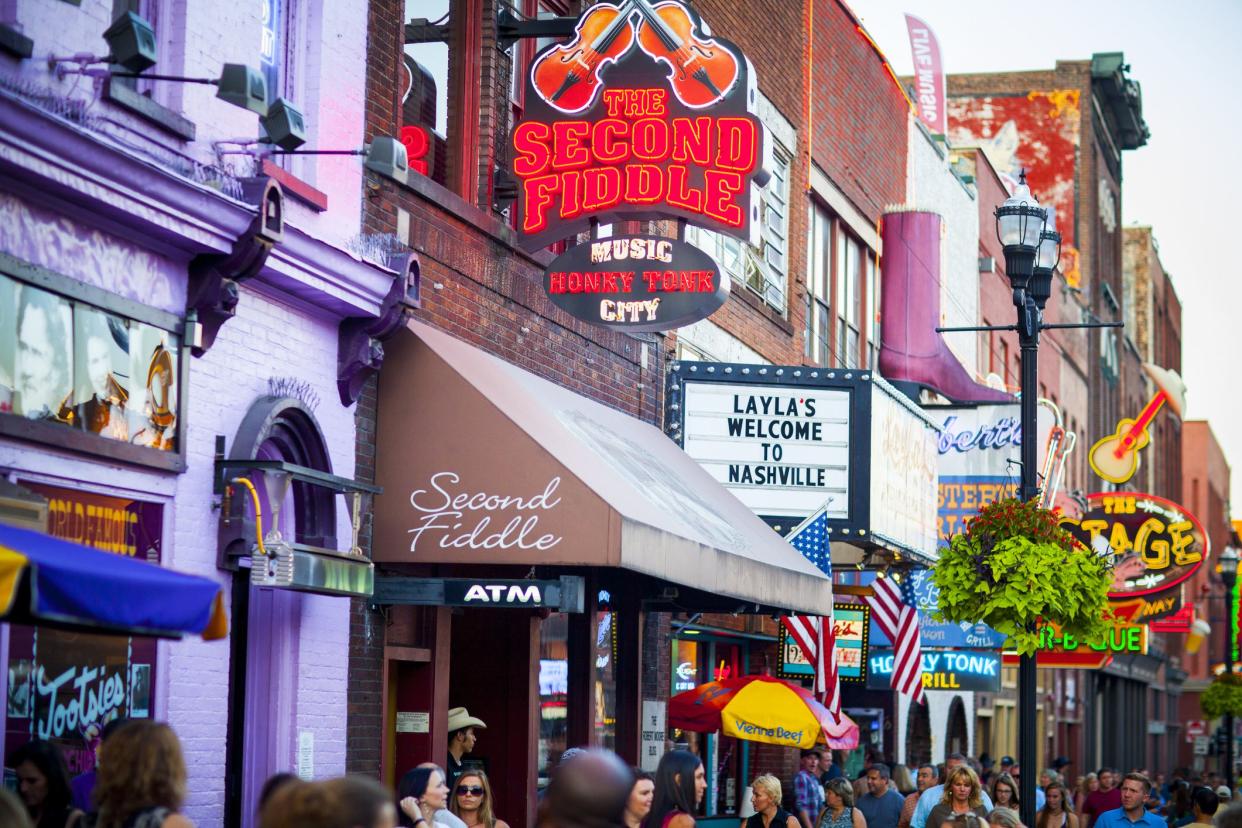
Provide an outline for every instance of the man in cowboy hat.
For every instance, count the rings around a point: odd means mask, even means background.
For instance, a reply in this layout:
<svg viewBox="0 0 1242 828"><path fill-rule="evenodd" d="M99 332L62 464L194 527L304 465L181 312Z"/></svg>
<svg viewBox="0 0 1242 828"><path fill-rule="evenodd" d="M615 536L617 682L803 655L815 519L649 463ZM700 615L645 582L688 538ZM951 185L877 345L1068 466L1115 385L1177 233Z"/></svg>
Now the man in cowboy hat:
<svg viewBox="0 0 1242 828"><path fill-rule="evenodd" d="M471 753L476 743L475 728L485 729L486 725L481 719L471 716L466 707L457 707L449 709L447 722L448 738L447 783L450 789L455 785L457 778L464 770L462 759L467 754Z"/></svg>

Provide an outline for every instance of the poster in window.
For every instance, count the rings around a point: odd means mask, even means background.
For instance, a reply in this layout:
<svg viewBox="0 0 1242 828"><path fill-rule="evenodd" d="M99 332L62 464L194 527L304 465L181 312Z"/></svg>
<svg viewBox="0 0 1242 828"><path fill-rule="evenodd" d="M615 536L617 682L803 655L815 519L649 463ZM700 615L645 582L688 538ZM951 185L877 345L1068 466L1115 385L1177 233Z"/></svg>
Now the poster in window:
<svg viewBox="0 0 1242 828"><path fill-rule="evenodd" d="M130 718L150 718L151 689L150 684L151 664L132 664L131 669L130 700Z"/></svg>
<svg viewBox="0 0 1242 828"><path fill-rule="evenodd" d="M22 719L29 718L30 712L32 660L24 659L17 659L10 662L8 671L7 716Z"/></svg>
<svg viewBox="0 0 1242 828"><path fill-rule="evenodd" d="M12 413L16 389L16 379L17 283L8 277L0 274L0 413Z"/></svg>
<svg viewBox="0 0 1242 828"><path fill-rule="evenodd" d="M69 423L72 418L70 403L73 383L72 314L70 303L59 296L28 285L18 287L17 305L16 392L13 408L14 412L35 419Z"/></svg>
<svg viewBox="0 0 1242 828"><path fill-rule="evenodd" d="M131 382L127 407L130 440L133 444L148 446L168 451L176 451L176 431L178 411L177 337L167 331L148 325L133 323L130 327L129 349Z"/></svg>
<svg viewBox="0 0 1242 828"><path fill-rule="evenodd" d="M127 409L131 374L129 354L129 323L121 318L79 303L74 312L75 375L73 418L79 428L114 439L128 441Z"/></svg>

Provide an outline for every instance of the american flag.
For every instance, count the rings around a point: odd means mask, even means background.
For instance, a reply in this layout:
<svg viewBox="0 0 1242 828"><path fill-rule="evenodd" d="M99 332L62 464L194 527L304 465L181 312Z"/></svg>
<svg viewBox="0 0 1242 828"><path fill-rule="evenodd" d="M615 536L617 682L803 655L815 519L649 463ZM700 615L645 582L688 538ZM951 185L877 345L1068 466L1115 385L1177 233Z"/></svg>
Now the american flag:
<svg viewBox="0 0 1242 828"><path fill-rule="evenodd" d="M918 615L910 585L911 579L905 579L906 583L899 586L892 577L876 578L872 585L874 595L866 599L872 610L872 618L882 632L894 643L894 664L891 680L892 688L917 703L923 702L920 635Z"/></svg>
<svg viewBox="0 0 1242 828"><path fill-rule="evenodd" d="M828 710L836 717L840 717L840 693L836 659L833 620L831 616L799 616L785 618L784 623L790 634L814 669L814 691ZM793 530L786 539L812 563L831 578L830 540L827 531L827 504Z"/></svg>

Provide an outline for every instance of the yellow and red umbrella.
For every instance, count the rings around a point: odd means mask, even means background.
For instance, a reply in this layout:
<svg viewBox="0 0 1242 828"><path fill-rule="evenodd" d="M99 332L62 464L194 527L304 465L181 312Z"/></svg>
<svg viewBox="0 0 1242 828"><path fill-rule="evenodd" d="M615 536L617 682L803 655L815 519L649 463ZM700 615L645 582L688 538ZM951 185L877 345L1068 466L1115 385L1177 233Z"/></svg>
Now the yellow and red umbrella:
<svg viewBox="0 0 1242 828"><path fill-rule="evenodd" d="M668 709L670 726L694 732L712 732L719 730L727 737L804 749L823 743L833 749L852 749L859 744L858 726L845 714L836 717L805 688L770 676L752 675L710 682L670 698Z"/></svg>

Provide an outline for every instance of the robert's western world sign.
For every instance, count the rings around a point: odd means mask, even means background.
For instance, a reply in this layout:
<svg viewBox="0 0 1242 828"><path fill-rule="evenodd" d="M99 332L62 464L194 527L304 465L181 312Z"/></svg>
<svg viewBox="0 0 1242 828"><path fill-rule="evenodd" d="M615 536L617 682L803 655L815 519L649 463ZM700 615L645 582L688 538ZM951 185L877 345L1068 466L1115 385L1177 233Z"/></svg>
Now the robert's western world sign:
<svg viewBox="0 0 1242 828"><path fill-rule="evenodd" d="M537 55L526 78L526 111L512 134L512 169L518 181L517 224L525 249L534 250L589 228L591 220L680 218L700 226L748 240L753 219L751 185L762 183L765 140L762 124L751 112L756 93L748 61L735 45L713 36L695 12L676 0L598 2L583 15L570 42L551 45Z"/></svg>

